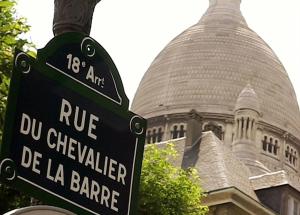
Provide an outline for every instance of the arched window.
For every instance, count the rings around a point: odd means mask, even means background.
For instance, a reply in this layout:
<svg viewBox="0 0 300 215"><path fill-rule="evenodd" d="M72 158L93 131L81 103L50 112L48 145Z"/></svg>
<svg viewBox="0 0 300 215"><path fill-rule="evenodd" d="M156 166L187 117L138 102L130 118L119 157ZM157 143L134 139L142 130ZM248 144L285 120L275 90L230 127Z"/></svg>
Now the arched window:
<svg viewBox="0 0 300 215"><path fill-rule="evenodd" d="M286 149L285 153L285 157L288 158L289 156L289 146L287 146Z"/></svg>
<svg viewBox="0 0 300 215"><path fill-rule="evenodd" d="M184 125L182 125L180 126L179 137L184 137L185 135Z"/></svg>
<svg viewBox="0 0 300 215"><path fill-rule="evenodd" d="M267 136L264 136L264 140L262 142L262 146L264 151L268 150L267 149Z"/></svg>
<svg viewBox="0 0 300 215"><path fill-rule="evenodd" d="M297 152L295 150L293 157L293 164L295 167L296 163L297 157Z"/></svg>
<svg viewBox="0 0 300 215"><path fill-rule="evenodd" d="M157 141L157 136L156 129L153 129L152 136L152 143L156 143Z"/></svg>
<svg viewBox="0 0 300 215"><path fill-rule="evenodd" d="M162 141L163 133L162 129L160 126L159 128L155 128L149 129L147 131L146 138L146 142L147 144L160 142Z"/></svg>
<svg viewBox="0 0 300 215"><path fill-rule="evenodd" d="M271 153L272 153L273 145L273 138L270 138L270 141L268 145L268 152Z"/></svg>
<svg viewBox="0 0 300 215"><path fill-rule="evenodd" d="M277 151L279 146L278 145L278 140L275 140L274 151L274 155L277 155Z"/></svg>
<svg viewBox="0 0 300 215"><path fill-rule="evenodd" d="M163 131L162 133L162 128L159 128L158 131L157 137L157 141L160 142L162 141Z"/></svg>
<svg viewBox="0 0 300 215"><path fill-rule="evenodd" d="M149 145L151 142L151 137L152 139L151 135L151 131L149 130L147 131L146 140Z"/></svg>
<svg viewBox="0 0 300 215"><path fill-rule="evenodd" d="M280 146L279 143L278 139L271 137L267 137L269 136L265 135L263 140L262 141L262 147L263 151L264 151L270 154L277 156L279 151ZM288 157L287 152L290 149L287 149L286 153L286 157Z"/></svg>
<svg viewBox="0 0 300 215"><path fill-rule="evenodd" d="M293 149L291 149L291 153L289 155L289 161L292 165L293 153L294 152Z"/></svg>
<svg viewBox="0 0 300 215"><path fill-rule="evenodd" d="M183 125L178 126L180 125L174 125L172 131L171 130L171 135L172 139L180 138L185 136L185 131L186 133L185 129L185 126Z"/></svg>
<svg viewBox="0 0 300 215"><path fill-rule="evenodd" d="M298 156L298 152L297 151L294 147L287 145L286 147L285 154L286 162L287 162L295 167L296 167L297 163Z"/></svg>
<svg viewBox="0 0 300 215"><path fill-rule="evenodd" d="M171 132L172 134L172 139L176 139L178 136L178 129L177 125L174 125L173 127L173 131Z"/></svg>
<svg viewBox="0 0 300 215"><path fill-rule="evenodd" d="M222 139L223 134L222 131L222 127L217 125L215 122L210 122L204 126L204 131L212 131L221 141Z"/></svg>

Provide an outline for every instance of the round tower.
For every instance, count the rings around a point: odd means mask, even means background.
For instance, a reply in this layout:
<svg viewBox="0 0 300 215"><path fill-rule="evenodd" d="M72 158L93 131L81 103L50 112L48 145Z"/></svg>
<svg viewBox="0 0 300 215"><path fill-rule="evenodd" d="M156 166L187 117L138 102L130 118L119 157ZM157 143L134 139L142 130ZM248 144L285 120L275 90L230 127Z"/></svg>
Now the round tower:
<svg viewBox="0 0 300 215"><path fill-rule="evenodd" d="M237 152L241 157L244 150L246 154L242 156L251 158L255 158L255 150L256 133L257 129L257 123L259 119L260 113L260 109L257 95L249 83L241 92L238 97L235 108L234 117L234 134L233 147L233 151ZM254 147L251 150L248 148L252 146Z"/></svg>
<svg viewBox="0 0 300 215"><path fill-rule="evenodd" d="M257 160L257 155L259 152L256 147L257 125L260 115L260 108L257 95L251 85L247 83L247 86L242 90L237 99L234 114L234 130L233 137L232 150L235 154L250 170L252 175L258 175L270 172L264 165Z"/></svg>

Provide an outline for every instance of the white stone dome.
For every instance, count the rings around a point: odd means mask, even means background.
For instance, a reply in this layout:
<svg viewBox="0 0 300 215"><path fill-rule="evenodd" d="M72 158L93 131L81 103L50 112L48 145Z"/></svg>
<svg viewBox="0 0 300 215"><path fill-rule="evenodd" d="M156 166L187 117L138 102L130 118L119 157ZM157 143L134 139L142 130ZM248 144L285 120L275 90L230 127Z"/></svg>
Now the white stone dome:
<svg viewBox="0 0 300 215"><path fill-rule="evenodd" d="M257 95L258 101L262 115L261 120L269 124L289 132L298 137L299 130L299 110L294 90L284 67L270 47L253 31L249 28L240 11L240 0L210 0L210 6L198 23L184 31L168 44L155 59L141 81L132 104L132 110L146 118L149 118L166 114L188 112L193 109L201 113L209 113L233 115L237 99L246 84L250 83Z"/></svg>

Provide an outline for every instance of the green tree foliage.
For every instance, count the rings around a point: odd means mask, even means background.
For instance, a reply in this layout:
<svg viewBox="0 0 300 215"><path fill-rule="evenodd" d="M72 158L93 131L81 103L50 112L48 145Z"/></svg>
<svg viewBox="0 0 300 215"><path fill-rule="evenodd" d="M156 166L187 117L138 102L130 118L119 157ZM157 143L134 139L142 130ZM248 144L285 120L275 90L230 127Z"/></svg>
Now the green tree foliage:
<svg viewBox="0 0 300 215"><path fill-rule="evenodd" d="M138 209L140 215L205 215L208 211L208 207L200 205L201 199L204 195L201 188L198 174L195 169L184 170L173 165L171 160L176 157L177 153L172 144L168 144L165 148L158 148L155 144L146 146L144 157L140 184L139 205Z"/></svg>
<svg viewBox="0 0 300 215"><path fill-rule="evenodd" d="M18 191L8 187L2 184L0 184L0 214L3 214L8 211L18 208L28 206L30 205L30 197L26 196L27 195L22 194Z"/></svg>
<svg viewBox="0 0 300 215"><path fill-rule="evenodd" d="M29 25L26 24L25 18L17 17L15 7L17 2L13 0L1 0L0 3L0 65L0 128L0 140L1 142L3 123L4 125L4 115L7 99L9 81L12 69L13 56L15 48L23 49L27 49L30 47L34 46L25 39L21 39L20 35L21 36L25 33L29 31Z"/></svg>
<svg viewBox="0 0 300 215"><path fill-rule="evenodd" d="M34 46L25 39L21 39L21 36L25 33L29 31L29 27L26 23L26 20L23 18L17 17L15 7L17 2L13 0L0 0L0 143L2 142L2 138L4 121L4 117L7 100L9 82L11 74L13 62L13 56L15 48L29 50L27 49ZM19 192L12 189L0 183L0 215L7 211L15 208L27 205L30 203L30 198L20 194Z"/></svg>

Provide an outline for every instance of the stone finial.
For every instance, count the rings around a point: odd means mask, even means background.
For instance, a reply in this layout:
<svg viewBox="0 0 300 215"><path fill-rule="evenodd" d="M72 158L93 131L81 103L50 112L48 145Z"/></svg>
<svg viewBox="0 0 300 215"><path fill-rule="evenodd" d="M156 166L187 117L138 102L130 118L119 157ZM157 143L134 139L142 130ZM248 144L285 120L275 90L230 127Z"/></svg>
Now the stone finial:
<svg viewBox="0 0 300 215"><path fill-rule="evenodd" d="M53 26L53 30L54 36L56 36L66 32L80 32L89 35L91 28L92 18L95 6L101 0L54 0L54 11Z"/></svg>
<svg viewBox="0 0 300 215"><path fill-rule="evenodd" d="M210 25L214 23L214 24L218 24L221 22L226 23L232 26L235 24L246 26L247 26L247 24L241 12L240 8L241 0L209 0L209 7L206 12L199 21L203 24L208 24Z"/></svg>
<svg viewBox="0 0 300 215"><path fill-rule="evenodd" d="M235 108L235 111L243 109L251 109L259 113L260 113L260 107L257 94L256 94L254 90L250 84L247 84L246 86L241 92L238 97Z"/></svg>
<svg viewBox="0 0 300 215"><path fill-rule="evenodd" d="M230 5L240 8L240 6L241 0L209 0L209 2L210 6L215 5Z"/></svg>

